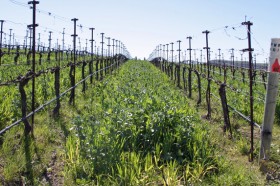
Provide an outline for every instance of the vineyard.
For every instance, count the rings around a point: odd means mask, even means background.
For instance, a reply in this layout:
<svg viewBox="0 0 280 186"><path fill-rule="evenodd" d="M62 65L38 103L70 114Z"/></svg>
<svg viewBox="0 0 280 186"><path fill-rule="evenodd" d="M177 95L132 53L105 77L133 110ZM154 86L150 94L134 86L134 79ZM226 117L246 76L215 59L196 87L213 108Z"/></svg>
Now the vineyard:
<svg viewBox="0 0 280 186"><path fill-rule="evenodd" d="M273 82L269 80L270 76L278 79L278 75L273 75L267 71L269 65L261 64L253 63L251 43L251 33L250 28L253 24L250 21L241 23L247 26L247 36L249 48L243 49L242 52L248 52L249 61L234 61L234 55L230 61L222 59L219 51L219 59L210 60L210 48L208 45L208 30L202 32L206 37L206 57L205 62L200 61L196 58L192 60L191 36L186 38L189 40L189 60L180 60L181 50L180 46L181 40L177 40L178 46L177 51L173 50L174 43L164 44L158 45L150 55L149 59L152 63L169 77L177 87L185 92L188 98L196 101L196 107L207 109L207 113L201 116L208 121L220 120L223 124L223 132L229 136L229 138L233 138L233 129L247 137L249 149L243 149L245 154L249 154L249 161L253 162L254 158L258 158L262 169L268 170L265 160L269 159L271 155L275 162L273 175L266 178L278 179L278 170L277 166L279 150L277 146L275 150L270 154L270 148L274 148L274 143L278 144L276 139L272 143L272 127L268 129L267 124L269 119L272 123L275 116L275 123L279 123L279 100L275 98L278 94L274 94L273 100L266 95L273 89L278 90L278 83L273 84ZM267 114L267 109L264 104L276 104L276 112L268 117L264 112ZM276 44L271 44L271 52L275 51ZM277 57L273 65L278 65ZM265 141L266 136L269 136L269 140ZM248 125L240 124L240 122L249 124ZM171 49L167 50L169 45L171 45ZM174 56L174 51L179 54ZM211 114L215 114L214 119Z"/></svg>
<svg viewBox="0 0 280 186"><path fill-rule="evenodd" d="M18 121L19 120L24 122L27 115L28 108L27 106L35 96L32 92L32 87L28 82L36 77L37 83L37 89L36 94L37 98L36 103L37 112L56 100L56 106L53 112L54 115L59 115L60 102L59 98L71 91L69 102L72 103L74 98L73 91L78 84L84 85L82 91L85 92L87 84L85 80L90 79L90 83L92 83L94 79L100 80L106 75L110 73L120 65L123 61L127 59L124 55L118 54L111 58L106 57L106 59L97 56L95 62L93 60L93 56L83 54L85 55L78 57L79 62L75 63L71 62L67 62L68 56L66 60L61 60L60 56L53 59L49 59L53 62L45 62L37 67L34 74L31 69L27 69L31 66L27 64L19 64L17 65L9 63L5 63L1 69L2 80L0 85L5 99L2 104L1 111L1 123L4 124L14 120ZM1 125L1 133L4 132L11 127L7 125ZM76 78L72 73L77 66L79 73L75 73ZM30 92L30 99L27 98L26 92ZM82 80L75 84L75 78L79 79ZM18 90L13 86L19 84L19 88ZM26 131L29 124L25 121ZM29 117L34 115L36 111L34 111ZM10 125L13 126L20 122L17 122ZM13 105L10 107L5 107L5 105ZM21 96L21 99L14 99ZM73 86L69 88L69 84ZM7 60L5 57L3 61ZM48 74L54 74L51 76Z"/></svg>
<svg viewBox="0 0 280 186"><path fill-rule="evenodd" d="M280 181L280 141L280 102L277 98L273 131L265 127L265 119L267 92L272 88L268 62L257 62L251 43L251 30L252 22L248 21L233 25L212 30L217 33L223 30L230 39L230 30L235 33L243 29L248 38L231 37L240 41L248 40L248 46L243 46L240 61L234 54L234 48L230 49L230 60L225 59L220 47L215 58L209 56L214 52L210 50L208 36L211 32L207 30L201 33L206 36L206 46L202 49L192 48L191 35L186 38L189 46L184 54L180 39L176 43L160 44L155 48L147 59L141 60L132 57L126 47L120 40L105 36L105 32L95 33L95 28L79 24L79 19L75 18L70 19L36 8L39 2L34 0L27 4L14 0L9 2L27 8L32 16L32 24L18 23L8 20L0 20L0 142L0 181L2 185L163 185L167 186L184 185L278 185ZM71 24L71 33L63 27L63 32L37 24L37 14L44 14L52 19L51 27L60 23ZM20 25L28 28L24 37L22 33L12 33L13 29L6 29L12 25ZM63 36L62 42L50 43L59 35ZM201 52L200 59L195 55L197 51ZM81 40L85 40L85 47L82 47ZM274 48L280 47L280 43L274 44ZM44 43L44 39L48 41L48 46ZM264 136L269 140L263 141Z"/></svg>
<svg viewBox="0 0 280 186"><path fill-rule="evenodd" d="M1 94L5 95L1 109L2 136L1 161L3 166L1 170L2 183L38 185L42 184L71 185L81 184L108 185L126 184L131 185L158 185L163 184L168 185L209 184L214 183L227 185L231 183L244 185L263 182L255 166L250 165L251 172L245 168L238 167L238 163L234 163L226 159L223 154L239 153L241 157L250 154L248 116L248 69L236 69L234 73L229 69L214 65L211 66L211 78L212 120L204 113L207 106L205 99L207 83L207 64L192 65L184 64L180 67L180 83L178 84L178 70L175 64L156 58L153 62L128 60L124 55L116 55L112 57L107 57L88 55L78 55L76 64L75 105L71 103L71 70L74 64L68 62L71 58L66 56L62 59L62 52L50 54L50 61L48 61L48 53L42 54L42 64L37 65L38 69L34 76L28 69L29 65L22 61L15 65L10 61L12 54L7 53L3 56L1 90ZM254 106L256 112L262 113L266 86L266 75L264 70L255 71L254 90L258 92L258 101ZM225 122L222 106L220 89L225 77L227 82L226 88L228 100L227 104L231 110L228 119L229 123ZM34 113L30 107L32 100L32 85L28 81L36 78L36 108ZM259 127L263 117L259 114L255 121L255 127ZM219 151L231 145L236 146L236 150ZM31 115L35 115L34 125L30 125ZM259 149L256 148L253 153L257 159ZM224 132L228 135L215 136ZM224 145L218 142L225 139ZM253 147L258 147L258 140ZM14 105L8 108L4 105ZM29 131L28 125L34 131Z"/></svg>
<svg viewBox="0 0 280 186"><path fill-rule="evenodd" d="M200 118L194 102L190 100L180 91L176 88L166 75L157 70L151 63L131 60L121 66L119 70L114 70L110 76L104 78L101 82L94 80L93 84L88 85L87 91L83 93L83 86L77 86L77 103L75 107L69 106L68 100L62 99L61 104L61 113L59 118L53 118L48 115L52 113L52 108L48 107L44 112L35 118L34 137L26 136L22 125L13 128L4 135L1 156L6 163L3 170L4 177L7 182L37 184L52 183L70 185L79 184L114 185L121 183L131 185L166 184L171 185L195 183L208 183L227 184L232 182L236 184L258 183L259 181L255 175L235 166L234 170L230 170L227 166L232 166L229 161L218 155L216 140L207 122ZM222 175L227 177L220 180ZM249 177L243 176L250 173ZM23 175L27 180L22 180ZM242 145L246 148L246 142ZM234 173L236 178L232 177Z"/></svg>

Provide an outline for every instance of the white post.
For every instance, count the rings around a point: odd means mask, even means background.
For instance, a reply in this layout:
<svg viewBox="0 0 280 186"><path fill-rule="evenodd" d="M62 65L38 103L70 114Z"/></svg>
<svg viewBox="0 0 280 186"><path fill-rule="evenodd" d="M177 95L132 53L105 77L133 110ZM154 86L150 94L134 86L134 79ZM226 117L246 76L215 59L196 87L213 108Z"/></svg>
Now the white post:
<svg viewBox="0 0 280 186"><path fill-rule="evenodd" d="M272 131L274 119L276 104L277 99L278 95L278 86L279 78L280 66L278 60L280 60L280 38L274 38L271 40L270 57L270 61L268 69L268 76L267 91L265 103L265 108L264 115L263 124L261 132L261 140L260 155L260 159L264 159L267 160L269 159L271 142L272 140Z"/></svg>

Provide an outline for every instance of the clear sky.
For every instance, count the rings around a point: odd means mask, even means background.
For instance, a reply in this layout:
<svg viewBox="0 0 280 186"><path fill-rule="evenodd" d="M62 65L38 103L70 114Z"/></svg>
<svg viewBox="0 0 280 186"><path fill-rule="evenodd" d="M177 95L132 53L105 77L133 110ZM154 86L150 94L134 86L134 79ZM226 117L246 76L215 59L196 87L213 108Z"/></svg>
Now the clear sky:
<svg viewBox="0 0 280 186"><path fill-rule="evenodd" d="M123 42L131 54L132 57L136 56L140 58L148 57L157 45L174 42L174 49L177 50L178 46L177 40L182 40L181 47L184 52L188 47L187 36L192 36L192 47L196 53L196 58L200 58L200 51L205 45L205 35L201 32L209 29L209 46L211 51L211 59L215 58L219 47L224 55L225 60L230 58L230 49L234 48L235 55L238 59L242 58L240 50L248 47L246 27L240 24L245 20L253 22L252 31L252 46L258 62L263 62L269 55L270 39L276 37L280 37L280 27L279 14L280 0L164 0L65 0L41 0L37 7L41 11L37 13L37 22L39 25L37 33L41 33L41 42L48 44L48 39L49 31L53 32L52 38L54 47L57 40L61 43L63 27L67 35L65 35L67 46L71 44L72 40L70 35L73 33L73 22L70 20L75 17L79 19L77 24L81 25L77 30L77 34L79 35L82 47L86 46L86 40L91 38L89 27L95 27L94 38L99 46L101 39L100 33L104 32L106 37L114 38ZM3 27L5 33L9 33L10 28L15 35L15 39L22 43L26 34L26 24L32 23L32 10L27 5L27 0L1 0L0 11L0 20L6 20ZM244 53L243 58L248 58L248 54Z"/></svg>

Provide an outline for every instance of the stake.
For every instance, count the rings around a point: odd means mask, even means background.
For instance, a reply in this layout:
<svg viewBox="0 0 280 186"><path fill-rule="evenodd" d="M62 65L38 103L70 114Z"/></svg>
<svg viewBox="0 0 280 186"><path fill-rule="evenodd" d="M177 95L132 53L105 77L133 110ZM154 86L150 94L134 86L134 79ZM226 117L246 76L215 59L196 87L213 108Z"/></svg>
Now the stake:
<svg viewBox="0 0 280 186"><path fill-rule="evenodd" d="M202 50L200 50L200 62L202 65L202 56L203 58ZM202 69L201 70L202 72Z"/></svg>
<svg viewBox="0 0 280 186"><path fill-rule="evenodd" d="M168 51L169 53L168 48L169 44L166 44L167 48L167 63L168 61Z"/></svg>
<svg viewBox="0 0 280 186"><path fill-rule="evenodd" d="M63 28L62 36L63 34L62 43L62 61L64 59L64 55L65 45L65 28Z"/></svg>
<svg viewBox="0 0 280 186"><path fill-rule="evenodd" d="M191 58L191 52L192 50L191 45L191 41L192 37L187 37L188 40L189 38L189 48L186 50L189 50L189 65L190 67L188 79L189 83L188 81L189 88L188 86L189 90L189 94L188 97L191 98L192 96L192 89L191 85L192 79L191 73L193 66L193 64Z"/></svg>
<svg viewBox="0 0 280 186"><path fill-rule="evenodd" d="M51 43L52 37L51 39L52 31L49 31L49 40L48 38L49 44L49 53L51 50Z"/></svg>
<svg viewBox="0 0 280 186"><path fill-rule="evenodd" d="M219 56L218 62L219 64L218 65L220 68L219 67L220 71L220 76L221 74L221 52L220 54L221 50L219 47L218 52L219 50L218 58Z"/></svg>
<svg viewBox="0 0 280 186"><path fill-rule="evenodd" d="M165 72L165 59L164 61L165 53L165 45L161 45L163 46L163 52L162 63L163 61L162 68L163 72Z"/></svg>
<svg viewBox="0 0 280 186"><path fill-rule="evenodd" d="M180 57L181 50L180 45L181 41L179 40L177 41L179 45L179 49L177 50L179 55L178 54L178 59L179 65L177 65L177 69L178 67L177 72L177 86L180 87L180 62L181 64Z"/></svg>
<svg viewBox="0 0 280 186"><path fill-rule="evenodd" d="M114 40L116 41L116 56L118 53L118 40Z"/></svg>
<svg viewBox="0 0 280 186"><path fill-rule="evenodd" d="M38 1L32 0L34 1L29 1L28 4L32 4L33 6L33 23L32 25L28 25L28 27L33 29L33 35L32 58L32 70L34 74L35 72L35 65L36 59L35 61L36 53L36 48L35 50L36 42L36 26L37 28L38 24L36 24L36 4L39 4L39 1ZM35 109L35 75L32 79L32 112L34 113ZM32 116L32 123L31 125L32 129L32 133L33 135L34 123L34 114Z"/></svg>
<svg viewBox="0 0 280 186"><path fill-rule="evenodd" d="M108 37L107 36L108 42L108 46L107 44L108 48L108 56L107 63L107 67L109 66L110 54L111 56L110 51L110 45L111 47L110 43L110 39L112 38Z"/></svg>
<svg viewBox="0 0 280 186"><path fill-rule="evenodd" d="M104 33L101 33L102 37L101 48L101 65L100 63L101 67L100 69L103 69L103 56L104 58L103 54L104 56L103 52L104 48L103 50L104 40ZM100 75L100 79L103 79L103 70L101 70Z"/></svg>
<svg viewBox="0 0 280 186"><path fill-rule="evenodd" d="M242 25L247 25L247 29L248 43L248 48L243 50L244 51L248 51L249 57L249 67L250 85L250 116L251 134L251 145L249 161L253 161L253 148L254 142L253 144L254 125L253 108L253 100L254 102L253 93L253 76L252 67L253 69L252 62L252 53L254 50L251 46L251 33L250 28L251 30L251 25L253 25L253 23L249 21L245 22L243 22Z"/></svg>
<svg viewBox="0 0 280 186"><path fill-rule="evenodd" d="M112 38L108 37L107 36L108 42L107 46L108 48L108 57L110 57L110 45L111 47L110 43L110 39Z"/></svg>
<svg viewBox="0 0 280 186"><path fill-rule="evenodd" d="M206 34L206 47L203 48L206 49L207 69L207 74L208 84L206 94L206 99L208 112L206 116L207 119L210 119L211 117L211 99L210 95L211 97L210 82L211 84L210 75L210 69L209 65L210 67L209 60L209 53L210 47L208 47L208 34L211 33L208 30L201 32Z"/></svg>
<svg viewBox="0 0 280 186"><path fill-rule="evenodd" d="M187 37L187 38L189 41L189 48L186 50L189 50L189 64L190 68L193 68L193 65L191 61L191 49L192 51L191 46L191 41L192 37Z"/></svg>
<svg viewBox="0 0 280 186"><path fill-rule="evenodd" d="M8 53L10 54L11 44L11 39L12 33L11 35L12 29L8 29L10 30L9 41Z"/></svg>
<svg viewBox="0 0 280 186"><path fill-rule="evenodd" d="M169 44L171 44L171 80L173 80L173 54L174 50L173 49L173 45L174 43L173 42Z"/></svg>
<svg viewBox="0 0 280 186"><path fill-rule="evenodd" d="M169 44L166 44L167 48L167 56L166 60L167 66L167 73L169 77L170 75L169 71L169 67L168 60L169 62L168 55L169 52L168 49Z"/></svg>
<svg viewBox="0 0 280 186"><path fill-rule="evenodd" d="M12 46L13 49L15 45L15 33L13 33L13 46L12 44L13 48Z"/></svg>
<svg viewBox="0 0 280 186"><path fill-rule="evenodd" d="M1 67L2 53L2 40L3 28L3 24L4 20L0 20L1 24L1 28L0 37L0 65Z"/></svg>
<svg viewBox="0 0 280 186"><path fill-rule="evenodd" d="M113 46L113 52L112 50L113 54L112 54L114 58L114 51L115 43L114 45L115 39L112 39L113 43L112 48Z"/></svg>
<svg viewBox="0 0 280 186"><path fill-rule="evenodd" d="M74 54L73 54L74 56L74 66L73 73L74 81L72 85L72 87L75 86L75 77L76 61L76 38L78 35L76 33L76 23L78 20L77 18L74 18L70 20L74 22L74 34L70 36L74 37L73 38L73 48L74 52L73 50ZM71 93L73 97L72 96L73 105L75 105L75 89L74 87L71 91Z"/></svg>
<svg viewBox="0 0 280 186"><path fill-rule="evenodd" d="M92 74L92 70L93 60L93 43L94 41L93 36L93 32L95 28L89 28L91 31L91 41L90 39L91 45L91 57L90 70L90 74ZM91 75L90 79L90 83L94 82L93 81L93 77Z"/></svg>
<svg viewBox="0 0 280 186"><path fill-rule="evenodd" d="M232 64L232 68L231 68L233 72L234 70L234 49L232 48L233 49L229 49L231 50L231 54Z"/></svg>

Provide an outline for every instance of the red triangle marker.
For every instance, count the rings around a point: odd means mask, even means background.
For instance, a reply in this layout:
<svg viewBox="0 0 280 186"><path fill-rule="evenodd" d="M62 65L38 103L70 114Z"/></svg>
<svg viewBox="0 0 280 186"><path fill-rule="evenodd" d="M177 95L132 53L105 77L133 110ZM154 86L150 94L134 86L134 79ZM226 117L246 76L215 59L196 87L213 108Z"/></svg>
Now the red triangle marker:
<svg viewBox="0 0 280 186"><path fill-rule="evenodd" d="M280 66L278 60L278 58L276 58L272 66L272 72L280 72Z"/></svg>

